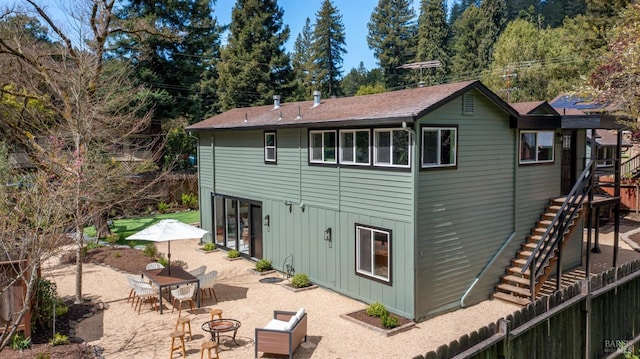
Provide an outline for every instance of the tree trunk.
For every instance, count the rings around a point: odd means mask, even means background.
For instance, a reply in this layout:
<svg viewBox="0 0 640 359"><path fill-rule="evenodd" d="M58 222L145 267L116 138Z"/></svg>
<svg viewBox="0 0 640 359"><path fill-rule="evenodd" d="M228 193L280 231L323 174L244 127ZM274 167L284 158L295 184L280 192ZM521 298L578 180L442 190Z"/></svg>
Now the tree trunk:
<svg viewBox="0 0 640 359"><path fill-rule="evenodd" d="M105 238L112 233L111 232L108 223L108 211L101 211L100 213L96 213L94 217L93 224L96 229L96 241L100 238Z"/></svg>
<svg viewBox="0 0 640 359"><path fill-rule="evenodd" d="M82 282L83 260L82 256L83 238L83 234L81 226L77 226L76 231L76 280L75 303L77 304L83 302L82 289Z"/></svg>

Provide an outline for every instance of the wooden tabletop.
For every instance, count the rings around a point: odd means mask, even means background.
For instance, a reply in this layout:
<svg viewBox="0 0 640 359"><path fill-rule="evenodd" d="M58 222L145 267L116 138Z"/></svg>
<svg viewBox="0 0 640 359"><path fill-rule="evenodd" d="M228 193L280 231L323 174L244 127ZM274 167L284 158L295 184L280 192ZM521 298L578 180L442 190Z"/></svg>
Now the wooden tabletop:
<svg viewBox="0 0 640 359"><path fill-rule="evenodd" d="M180 267L171 267L171 272L169 276L169 267L164 267L166 268L162 268L147 270L142 271L142 275L148 278L155 284L160 287L175 285L193 282L197 282L198 278L192 275Z"/></svg>

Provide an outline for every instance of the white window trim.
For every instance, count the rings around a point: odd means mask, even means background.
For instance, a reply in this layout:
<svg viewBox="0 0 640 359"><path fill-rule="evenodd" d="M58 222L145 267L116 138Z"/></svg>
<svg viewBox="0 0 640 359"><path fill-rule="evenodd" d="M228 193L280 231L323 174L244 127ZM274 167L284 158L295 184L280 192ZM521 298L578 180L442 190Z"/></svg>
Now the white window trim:
<svg viewBox="0 0 640 359"><path fill-rule="evenodd" d="M333 161L326 161L324 158L325 153L324 146L324 137L325 133L333 133L334 137L337 136L337 131L333 130L317 130L315 131L309 131L309 161L312 163L333 164L337 163L338 152L337 143L339 139L335 138L334 144L334 149L336 157ZM313 159L313 150L312 143L311 139L313 135L318 133L322 133L322 160Z"/></svg>
<svg viewBox="0 0 640 359"><path fill-rule="evenodd" d="M276 132L265 132L264 135L264 161L267 162L276 162L277 160L277 139ZM267 136L269 135L273 135L274 139L274 145L272 146L268 146L267 143ZM268 155L268 149L270 149L273 148L273 159L269 158Z"/></svg>
<svg viewBox="0 0 640 359"><path fill-rule="evenodd" d="M553 163L555 160L556 143L555 142L555 131L543 130L520 130L518 138L519 143L518 150L518 156L519 164L526 165L531 164ZM544 132L548 132L552 134L552 144L551 159L547 160L538 160L538 153L536 150L536 160L524 160L521 158L522 150L522 134L530 133L534 133L536 136L536 144L539 142L538 135Z"/></svg>
<svg viewBox="0 0 640 359"><path fill-rule="evenodd" d="M352 165L365 166L369 166L371 163L371 131L367 129L362 129L358 130L339 130L339 157L340 163L345 164ZM366 163L362 162L356 162L356 150L357 146L356 142L356 132L367 132L368 138L368 149L367 147L368 155L368 160ZM354 145L351 149L353 152L353 161L345 161L343 155L342 135L346 133L352 133L354 136Z"/></svg>
<svg viewBox="0 0 640 359"><path fill-rule="evenodd" d="M390 163L382 163L378 162L377 137L377 133L382 132L389 132L393 133L395 131L406 131L402 128L385 128L383 129L374 129L373 140L374 165L380 167L410 168L412 159L411 149L412 135L411 133L407 133L408 137L407 146L408 158L407 165L401 165L393 164L393 135L391 135L390 152Z"/></svg>
<svg viewBox="0 0 640 359"><path fill-rule="evenodd" d="M421 155L421 167L424 168L457 167L457 158L458 132L456 127L431 127L427 126L422 128L422 139L421 144L422 148ZM437 149L437 156L436 156L438 163L434 164L424 164L424 145L425 147L424 135L426 131L437 131L437 138L438 142ZM449 130L454 132L454 142L453 159L453 163L449 164L440 164L442 146L441 139L441 130Z"/></svg>
<svg viewBox="0 0 640 359"><path fill-rule="evenodd" d="M355 230L356 240L356 272L364 276L373 278L380 281L391 283L391 244L391 230L380 229L356 224ZM387 277L383 277L375 274L375 239L374 232L386 234L387 237L388 249ZM370 257L373 272L369 272L360 270L360 239L359 234L361 229L372 231L371 236L372 241L371 259Z"/></svg>

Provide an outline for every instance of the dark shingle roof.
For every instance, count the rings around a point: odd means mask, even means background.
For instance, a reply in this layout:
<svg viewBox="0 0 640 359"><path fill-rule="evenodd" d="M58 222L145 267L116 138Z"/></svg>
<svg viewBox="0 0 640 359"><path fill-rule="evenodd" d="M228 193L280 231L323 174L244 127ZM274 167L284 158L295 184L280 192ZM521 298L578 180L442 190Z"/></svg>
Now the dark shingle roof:
<svg viewBox="0 0 640 359"><path fill-rule="evenodd" d="M313 101L306 101L287 103L282 103L280 107L276 109L271 105L233 109L209 118L188 127L189 130L258 128L281 127L310 127L330 124L336 126L342 124L352 126L356 124L366 125L372 123L398 123L404 121L411 122L446 103L460 94L472 89L477 89L487 95L492 101L500 106L513 116L518 115L511 107L499 98L478 81L461 82L361 96L323 99L320 105L313 107Z"/></svg>

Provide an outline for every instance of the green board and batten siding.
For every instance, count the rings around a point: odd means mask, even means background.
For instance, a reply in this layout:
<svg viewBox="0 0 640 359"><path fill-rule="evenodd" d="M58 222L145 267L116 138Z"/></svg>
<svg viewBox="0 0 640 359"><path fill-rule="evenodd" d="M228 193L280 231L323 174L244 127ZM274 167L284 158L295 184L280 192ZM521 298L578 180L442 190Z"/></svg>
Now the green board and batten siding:
<svg viewBox="0 0 640 359"><path fill-rule="evenodd" d="M201 210L200 213L200 226L211 231L213 227L212 218L210 212L212 207L210 194L213 190L214 172L212 159L214 150L213 137L209 135L201 136L197 149L197 157L200 158L198 168L199 202ZM212 237L208 235L203 237L203 241L212 241Z"/></svg>
<svg viewBox="0 0 640 359"><path fill-rule="evenodd" d="M416 315L419 319L433 316L439 313L458 308L463 294L515 228L514 205L516 153L516 130L509 127L509 115L476 91L475 96L475 106L473 115L462 116L462 96L419 120L421 126L439 125L443 126L458 125L457 169L420 170L418 184L417 246L416 257ZM505 272L503 267L494 270Z"/></svg>
<svg viewBox="0 0 640 359"><path fill-rule="evenodd" d="M263 215L270 215L271 226L263 228L263 257L272 260L274 267L281 270L285 258L292 253L296 272L308 273L312 281L352 297L366 301L381 301L392 311L406 316L413 317L413 233L413 177L410 171L389 171L382 169L308 165L308 131L304 129L278 129L277 134L277 164L265 164L263 160L263 131L220 131L200 133L200 156L204 155L208 137L214 136L215 152L211 154L216 167L207 174L200 174L203 200L211 192L261 202ZM355 224L362 224L392 230L392 286L355 275ZM202 218L212 218L211 206L202 206ZM323 234L328 227L332 229L332 242L325 241ZM212 227L211 220L202 222ZM285 201L291 201L291 211Z"/></svg>

